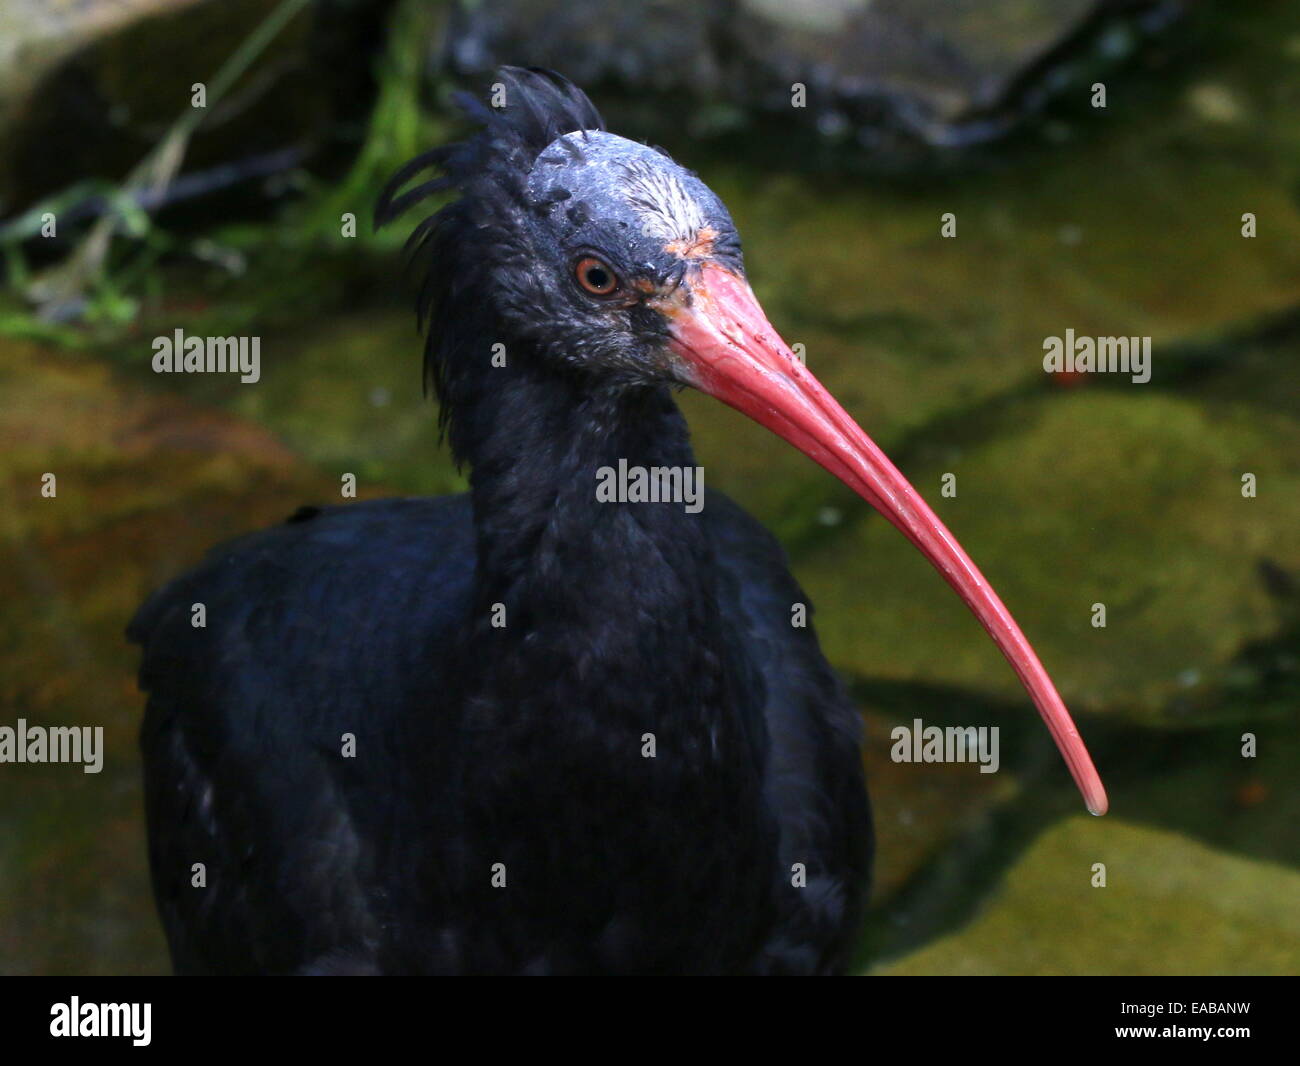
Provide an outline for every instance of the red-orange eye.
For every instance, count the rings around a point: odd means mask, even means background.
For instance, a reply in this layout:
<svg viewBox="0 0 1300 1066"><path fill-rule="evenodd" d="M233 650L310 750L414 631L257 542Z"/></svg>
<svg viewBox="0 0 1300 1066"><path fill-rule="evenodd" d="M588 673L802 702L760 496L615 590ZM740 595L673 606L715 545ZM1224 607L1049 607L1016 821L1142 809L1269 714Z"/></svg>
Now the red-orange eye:
<svg viewBox="0 0 1300 1066"><path fill-rule="evenodd" d="M575 268L577 280L584 290L594 295L605 296L612 294L618 287L618 279L613 270L599 258L588 256L578 261Z"/></svg>

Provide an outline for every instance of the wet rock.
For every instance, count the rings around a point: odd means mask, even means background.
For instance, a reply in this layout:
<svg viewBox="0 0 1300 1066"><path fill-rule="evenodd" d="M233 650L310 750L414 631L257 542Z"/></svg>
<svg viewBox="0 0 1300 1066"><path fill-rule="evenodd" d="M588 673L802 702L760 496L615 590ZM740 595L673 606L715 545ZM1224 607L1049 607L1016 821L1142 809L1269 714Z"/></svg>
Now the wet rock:
<svg viewBox="0 0 1300 1066"><path fill-rule="evenodd" d="M882 974L1039 975L1152 974L1292 974L1300 957L1300 914L1293 903L1300 895L1300 873L1277 864L1227 854L1174 833L1137 826L1112 816L1101 820L1078 815L1043 834L1018 861L978 918L964 929L874 971ZM1093 887L1095 863L1105 863L1106 887Z"/></svg>
<svg viewBox="0 0 1300 1066"><path fill-rule="evenodd" d="M487 0L461 4L447 45L450 64L458 74L483 74L500 62L540 65L560 70L585 85L616 84L626 89L636 113L653 124L655 111L634 101L647 92L658 94L662 118L655 133L686 121L694 133L716 130L763 112L794 119L834 138L848 137L873 150L910 143L953 147L998 137L1048 96L1077 81L1067 62L1082 55L1114 61L1136 48L1141 34L1163 26L1183 9L1183 3L1134 0L1000 0L996 3L942 0L817 0L796 4L772 0L694 2L690 0L638 0L613 6L590 0ZM806 87L806 103L792 103L795 85Z"/></svg>

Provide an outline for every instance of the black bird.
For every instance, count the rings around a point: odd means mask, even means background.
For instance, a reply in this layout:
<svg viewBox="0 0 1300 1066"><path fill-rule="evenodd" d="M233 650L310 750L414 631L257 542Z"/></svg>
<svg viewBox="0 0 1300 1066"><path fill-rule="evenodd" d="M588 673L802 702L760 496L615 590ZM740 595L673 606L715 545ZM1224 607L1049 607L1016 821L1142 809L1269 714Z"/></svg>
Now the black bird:
<svg viewBox="0 0 1300 1066"><path fill-rule="evenodd" d="M870 501L930 559L981 620L1029 689L1094 813L1105 810L1105 794L1068 714L1029 645L980 573L914 490L774 333L745 281L739 237L720 199L661 151L610 134L584 93L556 74L505 68L505 107L461 101L483 128L464 143L434 149L401 169L380 200L378 222L445 191L458 197L419 224L411 240L428 269L418 301L428 329L426 368L455 457L472 471L468 495L303 509L281 526L228 543L145 603L128 632L144 649L140 682L150 695L142 732L152 885L178 973L827 973L847 967L867 891L872 833L859 753L859 718L808 628L792 625L793 605L806 602L775 540L725 496L710 491L699 506L608 491L611 471L647 471L648 484L670 487L696 466L672 390L691 385L732 405L791 442ZM192 604L205 604L206 628L192 626ZM433 167L442 175L401 190Z"/></svg>

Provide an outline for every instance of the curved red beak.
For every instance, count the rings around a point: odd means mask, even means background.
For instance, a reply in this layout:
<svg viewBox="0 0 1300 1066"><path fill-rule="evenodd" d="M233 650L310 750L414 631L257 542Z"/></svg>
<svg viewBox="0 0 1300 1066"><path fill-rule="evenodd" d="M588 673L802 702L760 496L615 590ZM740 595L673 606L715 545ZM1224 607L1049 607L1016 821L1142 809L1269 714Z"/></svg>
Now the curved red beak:
<svg viewBox="0 0 1300 1066"><path fill-rule="evenodd" d="M801 363L768 322L744 277L710 262L693 271L674 299L659 304L671 321L671 349L683 366L681 372L689 383L749 416L795 446L854 490L899 529L938 570L980 621L1024 684L1053 737L1091 813L1102 816L1108 809L1107 794L1075 725L1037 655L995 592L950 532L887 457Z"/></svg>

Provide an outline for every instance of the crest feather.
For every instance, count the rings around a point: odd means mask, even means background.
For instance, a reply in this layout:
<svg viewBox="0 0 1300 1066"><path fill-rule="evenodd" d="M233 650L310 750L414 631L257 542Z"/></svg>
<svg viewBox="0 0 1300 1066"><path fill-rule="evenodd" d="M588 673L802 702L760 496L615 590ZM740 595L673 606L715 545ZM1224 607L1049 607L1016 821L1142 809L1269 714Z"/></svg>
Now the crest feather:
<svg viewBox="0 0 1300 1066"><path fill-rule="evenodd" d="M385 225L419 202L450 192L461 194L418 222L407 241L408 267L423 266L416 307L419 323L427 332L424 366L425 390L432 390L440 403L439 423L459 455L456 419L457 400L471 376L457 372L473 358L472 346L491 333L491 324L482 319L491 263L526 253L519 245L519 214L527 210L526 179L539 154L566 133L605 129L602 117L582 90L559 74L542 68L499 67L493 91L502 93L504 106L494 107L467 93L456 93L453 100L480 128L463 141L437 147L413 158L394 174L381 193L375 209L375 228ZM424 180L406 187L423 174Z"/></svg>

